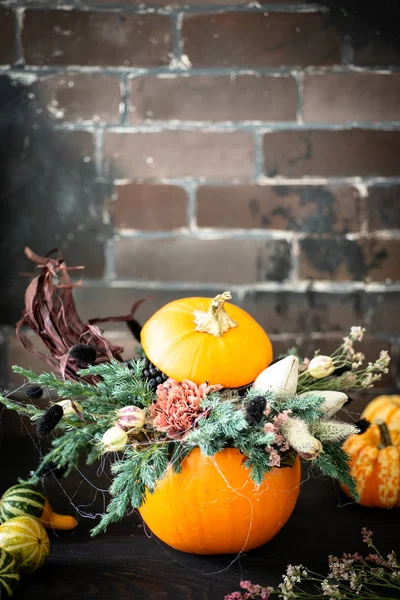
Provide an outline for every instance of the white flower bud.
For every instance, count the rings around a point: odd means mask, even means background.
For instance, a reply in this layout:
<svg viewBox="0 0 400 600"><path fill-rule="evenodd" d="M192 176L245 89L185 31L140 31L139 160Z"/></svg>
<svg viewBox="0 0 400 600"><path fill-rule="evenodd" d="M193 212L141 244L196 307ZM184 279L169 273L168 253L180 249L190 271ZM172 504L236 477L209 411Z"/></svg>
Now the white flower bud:
<svg viewBox="0 0 400 600"><path fill-rule="evenodd" d="M75 405L78 411L82 413L82 406L77 402L73 402L70 400L66 399L58 402L56 404L62 407L64 416L72 415L76 415L77 413L75 409L74 410L74 405Z"/></svg>
<svg viewBox="0 0 400 600"><path fill-rule="evenodd" d="M328 390L324 391L318 391L314 391L304 392L298 395L298 397L307 397L312 396L325 398L324 403L320 405L319 409L322 413L325 418L329 418L330 417L343 407L343 405L347 402L348 398L346 394L342 392Z"/></svg>
<svg viewBox="0 0 400 600"><path fill-rule="evenodd" d="M253 390L261 393L270 391L276 394L279 398L285 399L293 397L296 392L298 382L299 370L299 362L297 357L293 356L288 356L283 359L275 363L260 373L253 384Z"/></svg>
<svg viewBox="0 0 400 600"><path fill-rule="evenodd" d="M102 438L102 442L107 452L120 451L124 449L127 444L128 440L128 436L126 432L120 427L117 425L108 429L104 434Z"/></svg>
<svg viewBox="0 0 400 600"><path fill-rule="evenodd" d="M282 425L281 430L282 435L285 437L291 446L298 454L302 458L306 460L312 460L318 457L322 450L322 443L310 433L308 426L303 420L297 417L289 417L289 419Z"/></svg>
<svg viewBox="0 0 400 600"><path fill-rule="evenodd" d="M146 412L145 410L138 407L131 405L133 406L127 406L120 409L117 412L118 425L126 431L134 432L138 433L143 427L145 422Z"/></svg>
<svg viewBox="0 0 400 600"><path fill-rule="evenodd" d="M308 372L312 377L316 379L320 379L329 376L335 369L333 361L331 357L322 355L318 355L311 360L308 368Z"/></svg>

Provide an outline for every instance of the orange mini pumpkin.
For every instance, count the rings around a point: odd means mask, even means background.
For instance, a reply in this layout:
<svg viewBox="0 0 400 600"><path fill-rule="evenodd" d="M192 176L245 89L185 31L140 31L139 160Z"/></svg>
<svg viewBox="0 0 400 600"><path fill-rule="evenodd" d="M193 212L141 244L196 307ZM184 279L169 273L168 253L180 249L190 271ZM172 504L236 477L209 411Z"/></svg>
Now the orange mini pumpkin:
<svg viewBox="0 0 400 600"><path fill-rule="evenodd" d="M175 474L170 467L166 475L159 483L153 494L147 494L145 502L138 511L151 531L164 542L178 550L199 554L236 553L258 547L271 539L284 525L292 513L298 496L300 483L300 462L298 456L293 467L276 468L267 474L259 487L250 479L249 470L243 466L244 458L237 449L227 448L212 457L204 456L197 447L183 460L181 474Z"/></svg>
<svg viewBox="0 0 400 600"><path fill-rule="evenodd" d="M400 395L380 395L370 402L361 415L373 423L377 419L382 419L386 424L390 430L400 431Z"/></svg>
<svg viewBox="0 0 400 600"><path fill-rule="evenodd" d="M352 436L345 441L343 448L349 455L351 460L351 474L354 478L359 496L358 504L369 507L392 508L400 505L400 432L390 432L382 420L372 426L364 434ZM349 490L343 486L344 491L349 495Z"/></svg>
<svg viewBox="0 0 400 600"><path fill-rule="evenodd" d="M198 384L207 381L211 384L220 384L229 388L239 387L253 382L259 373L267 367L272 359L272 348L270 340L262 328L247 312L236 306L225 301L232 297L228 291L214 298L195 297L176 300L166 305L156 312L144 325L141 332L141 344L149 360L165 374L178 381L188 379Z"/></svg>

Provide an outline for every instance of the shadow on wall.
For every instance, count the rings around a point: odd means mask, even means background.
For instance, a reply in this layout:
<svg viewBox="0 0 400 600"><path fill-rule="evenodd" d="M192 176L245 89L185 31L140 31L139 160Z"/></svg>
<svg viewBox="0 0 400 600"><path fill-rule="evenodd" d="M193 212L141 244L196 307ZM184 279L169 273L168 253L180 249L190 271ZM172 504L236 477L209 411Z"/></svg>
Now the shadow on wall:
<svg viewBox="0 0 400 600"><path fill-rule="evenodd" d="M332 16L342 33L351 35L355 54L358 60L358 64L368 64L372 59L372 65L380 62L388 64L399 64L400 36L400 4L398 0L385 0L369 2L362 0L327 0L322 3L329 7Z"/></svg>
<svg viewBox="0 0 400 600"><path fill-rule="evenodd" d="M45 253L55 247L61 247L70 265L80 264L84 260L86 275L93 277L101 277L104 269L104 241L109 234L109 227L103 223L103 208L110 192L106 185L96 182L94 151L94 142L90 133L77 131L57 131L51 127L31 89L4 74L0 79L0 203L2 214L0 225L0 257L1 277L0 300L0 324L13 325L20 318L27 278L19 276L21 272L32 272L32 264L24 257L24 247L29 246L39 253Z"/></svg>

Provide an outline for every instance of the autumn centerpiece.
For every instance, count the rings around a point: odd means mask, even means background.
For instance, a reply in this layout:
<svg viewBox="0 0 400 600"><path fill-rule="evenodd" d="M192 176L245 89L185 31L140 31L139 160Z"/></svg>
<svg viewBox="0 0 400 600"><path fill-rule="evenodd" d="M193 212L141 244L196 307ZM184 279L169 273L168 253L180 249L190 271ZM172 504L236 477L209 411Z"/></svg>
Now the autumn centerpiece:
<svg viewBox="0 0 400 600"><path fill-rule="evenodd" d="M370 386L387 368L389 357L383 352L377 361L363 368L352 344L362 339L363 329L354 327L331 357L317 354L309 361L292 352L273 360L270 338L247 312L230 303L229 291L212 298L186 298L169 303L154 314L141 330L132 313L116 320L125 321L141 341L138 357L123 363L120 349L109 344L95 320L84 324L77 315L71 293L72 286L64 260L30 255L39 265L40 273L28 287L23 324L31 327L47 344L52 371L39 374L17 367L13 368L29 382L27 403L4 396L1 401L7 407L30 416L40 436L53 435L52 446L26 484L35 486L46 473L69 473L82 459L91 464L104 454L113 460L110 504L92 533L96 535L137 508L152 532L172 547L193 553L236 553L256 547L272 538L287 521L296 503L300 484L300 458L324 474L338 479L356 496L356 489L349 471L349 459L341 447L347 437L363 433L370 425L366 420L347 424L334 417L347 401L347 391ZM54 399L44 411L33 403L45 387L53 391Z"/></svg>

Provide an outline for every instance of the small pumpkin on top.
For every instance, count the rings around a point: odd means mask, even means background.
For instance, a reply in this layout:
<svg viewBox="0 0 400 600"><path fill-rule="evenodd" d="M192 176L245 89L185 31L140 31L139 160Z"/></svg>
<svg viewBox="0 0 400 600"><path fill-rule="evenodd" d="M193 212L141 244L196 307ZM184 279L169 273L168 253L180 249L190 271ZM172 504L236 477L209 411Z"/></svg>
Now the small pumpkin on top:
<svg viewBox="0 0 400 600"><path fill-rule="evenodd" d="M345 441L343 447L350 457L351 474L355 481L359 497L358 504L368 507L392 508L400 505L400 432L393 431L389 432L387 425L381 420L374 424L364 434L352 436ZM344 485L343 490L349 495L349 491Z"/></svg>
<svg viewBox="0 0 400 600"><path fill-rule="evenodd" d="M61 530L69 530L76 527L77 521L73 516L54 513L47 499L34 486L23 484L17 484L7 490L0 499L0 524L14 517L27 515L38 519L45 528L49 528Z"/></svg>
<svg viewBox="0 0 400 600"><path fill-rule="evenodd" d="M232 298L229 291L213 298L194 297L175 300L162 307L146 322L141 331L141 343L146 356L158 369L169 377L177 381L189 380L199 385L207 381L210 385L218 384L230 388L241 387L254 381L259 373L269 365L272 359L272 345L267 335L259 324L244 310L226 301Z"/></svg>

